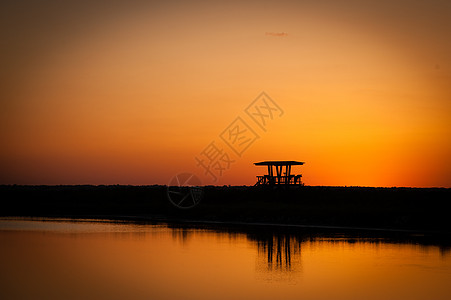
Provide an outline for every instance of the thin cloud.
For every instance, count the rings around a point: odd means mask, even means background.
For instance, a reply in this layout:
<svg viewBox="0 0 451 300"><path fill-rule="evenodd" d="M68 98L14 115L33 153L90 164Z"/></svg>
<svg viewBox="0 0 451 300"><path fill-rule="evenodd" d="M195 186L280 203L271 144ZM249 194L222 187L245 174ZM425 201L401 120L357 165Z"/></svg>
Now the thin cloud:
<svg viewBox="0 0 451 300"><path fill-rule="evenodd" d="M266 32L265 35L267 36L280 37L284 37L288 36L288 33L282 32Z"/></svg>

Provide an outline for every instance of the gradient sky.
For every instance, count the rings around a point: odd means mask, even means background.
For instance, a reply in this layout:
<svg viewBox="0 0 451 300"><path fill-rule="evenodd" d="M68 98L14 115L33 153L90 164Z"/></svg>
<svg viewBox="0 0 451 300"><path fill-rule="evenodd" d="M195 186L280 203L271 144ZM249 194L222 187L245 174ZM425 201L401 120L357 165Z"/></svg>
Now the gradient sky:
<svg viewBox="0 0 451 300"><path fill-rule="evenodd" d="M294 171L302 171L304 182L309 185L403 186L423 187L436 186L451 187L451 1L226 1L93 1L3 1L0 5L1 34L0 61L0 184L166 184L178 172L194 172L206 184L254 184L256 175L264 173L263 168L253 166L253 162L265 160L299 160L307 163ZM195 158L212 142L216 142L235 161L216 183L197 166ZM220 135L237 116L242 116L260 137L239 157L220 139ZM244 110L263 90L283 109L284 114L268 123L266 132L246 117Z"/></svg>

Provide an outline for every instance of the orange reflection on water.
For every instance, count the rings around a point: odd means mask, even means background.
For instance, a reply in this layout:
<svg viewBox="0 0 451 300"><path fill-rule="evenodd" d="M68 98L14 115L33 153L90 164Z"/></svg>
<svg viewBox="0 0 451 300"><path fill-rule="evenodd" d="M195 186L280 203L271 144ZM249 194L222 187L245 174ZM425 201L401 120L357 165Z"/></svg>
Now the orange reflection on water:
<svg viewBox="0 0 451 300"><path fill-rule="evenodd" d="M254 234L243 232L230 232L148 225L83 223L81 228L75 223L65 227L63 221L54 223L44 222L47 227L34 230L22 225L13 228L4 225L15 221L0 221L0 294L2 299L93 299L267 299L450 299L451 256L434 246L422 246L404 243L390 243L383 240L348 239L292 236L268 233Z"/></svg>

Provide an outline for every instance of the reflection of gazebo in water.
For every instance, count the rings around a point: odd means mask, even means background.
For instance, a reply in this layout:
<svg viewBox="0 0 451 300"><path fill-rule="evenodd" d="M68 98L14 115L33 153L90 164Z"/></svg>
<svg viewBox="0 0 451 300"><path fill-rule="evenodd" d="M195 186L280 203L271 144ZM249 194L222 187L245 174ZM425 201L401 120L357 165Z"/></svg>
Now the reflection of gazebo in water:
<svg viewBox="0 0 451 300"><path fill-rule="evenodd" d="M261 185L279 185L283 184L288 185L304 185L301 181L302 174L297 175L291 174L291 167L294 165L303 165L305 162L291 161L265 161L261 162L254 163L254 165L259 166L267 166L268 170L268 175L257 176L257 182L254 186ZM274 167L275 167L276 174L274 174Z"/></svg>
<svg viewBox="0 0 451 300"><path fill-rule="evenodd" d="M300 236L294 236L285 234L269 233L269 235L263 236L248 237L251 239L255 239L257 244L257 253L256 270L267 278L269 277L273 280L278 280L282 279L287 280L292 280L298 278L297 274L302 271L301 256L301 246L303 242L303 238Z"/></svg>

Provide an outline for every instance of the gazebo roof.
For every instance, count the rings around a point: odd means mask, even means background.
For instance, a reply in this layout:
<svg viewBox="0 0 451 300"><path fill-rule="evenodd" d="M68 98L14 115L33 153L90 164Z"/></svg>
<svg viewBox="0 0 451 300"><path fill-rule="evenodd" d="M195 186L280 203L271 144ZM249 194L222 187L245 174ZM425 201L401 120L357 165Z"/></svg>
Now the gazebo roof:
<svg viewBox="0 0 451 300"><path fill-rule="evenodd" d="M254 163L254 165L259 166L265 166L272 165L276 166L287 165L303 165L304 163L305 162L293 161L261 161L263 162L258 162Z"/></svg>

